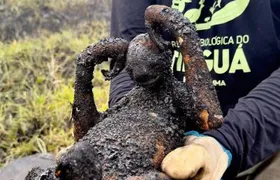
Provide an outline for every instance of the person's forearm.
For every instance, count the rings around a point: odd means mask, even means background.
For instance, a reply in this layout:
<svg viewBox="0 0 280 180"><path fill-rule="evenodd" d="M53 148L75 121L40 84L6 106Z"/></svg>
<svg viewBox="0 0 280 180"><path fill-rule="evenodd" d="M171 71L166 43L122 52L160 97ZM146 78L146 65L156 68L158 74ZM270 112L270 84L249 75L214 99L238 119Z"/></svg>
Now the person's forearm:
<svg viewBox="0 0 280 180"><path fill-rule="evenodd" d="M110 87L109 103L109 107L111 107L113 106L121 99L134 87L134 83L125 69L120 73L120 74L113 79L112 79Z"/></svg>
<svg viewBox="0 0 280 180"><path fill-rule="evenodd" d="M233 158L232 163L225 175L228 176L236 175L237 172L251 167L261 161L270 156L275 152L280 149L280 68L272 74L272 75L262 82L246 96L240 99L235 108L230 110L225 118L225 121L222 127L217 130L206 132L205 134L215 137L219 142L232 152Z"/></svg>

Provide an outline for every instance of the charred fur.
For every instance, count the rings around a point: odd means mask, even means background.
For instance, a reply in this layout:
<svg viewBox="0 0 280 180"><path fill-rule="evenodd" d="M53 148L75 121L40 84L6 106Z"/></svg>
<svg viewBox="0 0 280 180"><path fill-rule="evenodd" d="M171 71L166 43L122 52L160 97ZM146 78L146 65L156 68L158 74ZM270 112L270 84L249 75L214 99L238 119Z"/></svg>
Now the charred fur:
<svg viewBox="0 0 280 180"><path fill-rule="evenodd" d="M73 110L76 143L64 154L58 160L58 165L53 173L57 177L51 176L45 180L54 180L58 179L65 180L141 180L171 180L166 175L160 172L160 165L163 159L170 151L183 144L183 133L188 130L197 128L197 124L204 124L198 128L211 125L212 119L201 120L197 113L201 111L200 107L207 101L206 111L211 110L211 103L217 103L213 106L219 106L214 90L210 84L211 80L209 73L205 75L205 66L201 58L200 46L190 47L188 43L182 45L182 50L190 56L194 62L190 67L196 69L202 67L203 71L191 72L191 77L202 75L201 84L193 83L194 78L186 79L192 81L185 83L177 81L170 70L172 54L168 47L168 42L163 41L154 27L154 23L160 24L163 11L171 11L170 7L154 6L156 12L146 14L150 24L149 34L141 34L134 38L129 44L125 41L120 39L107 39L89 47L80 54L77 60L75 95ZM106 61L108 57L117 59L115 66L111 72L104 72L108 79L117 74L125 66L131 77L136 82L136 87L114 107L101 114L96 109L92 93L92 72L96 64ZM191 32L182 35L183 41L190 37L192 41L198 41L198 38L191 38L195 34L194 29L189 22L181 26ZM27 180L41 177L41 171L33 170ZM167 15L173 20L175 15L183 19L183 15L178 12ZM172 32L174 22L170 22L169 27ZM174 31L174 39L181 35ZM205 90L202 96L197 89ZM222 121L215 121L215 127ZM209 92L211 96L203 96ZM35 177L36 172L40 172Z"/></svg>

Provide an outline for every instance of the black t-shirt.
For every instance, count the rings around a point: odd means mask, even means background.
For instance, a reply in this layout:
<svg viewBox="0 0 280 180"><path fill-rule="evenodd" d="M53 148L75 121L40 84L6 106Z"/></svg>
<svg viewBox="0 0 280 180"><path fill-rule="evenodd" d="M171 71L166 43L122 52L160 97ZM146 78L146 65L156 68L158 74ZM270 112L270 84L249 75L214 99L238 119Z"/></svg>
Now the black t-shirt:
<svg viewBox="0 0 280 180"><path fill-rule="evenodd" d="M171 0L113 0L111 31L112 36L119 37L130 40L138 34L146 32L144 24L144 11L149 5L156 4L163 4L179 10L195 24L198 33L201 40L201 44L205 58L213 79L224 114L226 114L224 124L220 129L204 133L215 138L232 153L233 157L232 163L225 175L225 179L232 179L237 172L248 168L280 149L280 44L279 40L280 36L280 0ZM135 86L124 69L111 83L110 96L110 104L111 106ZM174 51L173 64L174 75L181 81L184 77L184 68L180 53ZM236 107L228 111L228 108ZM274 71L274 75L269 76Z"/></svg>
<svg viewBox="0 0 280 180"><path fill-rule="evenodd" d="M147 6L151 4L163 4L179 10L195 25L200 38L207 64L213 78L213 84L215 85L224 114L228 109L236 104L239 98L244 96L280 66L280 44L279 40L280 26L280 22L277 16L280 11L272 8L277 5L270 1L244 0L218 0L214 1L196 0L191 1L177 0L145 1L131 1L129 2L116 0L112 2L118 4L119 9L113 9L112 23L111 32L112 36L119 37L130 40L138 34L145 32L144 19L144 12ZM180 80L184 81L184 67L181 54L174 51L173 64L173 71L175 76Z"/></svg>

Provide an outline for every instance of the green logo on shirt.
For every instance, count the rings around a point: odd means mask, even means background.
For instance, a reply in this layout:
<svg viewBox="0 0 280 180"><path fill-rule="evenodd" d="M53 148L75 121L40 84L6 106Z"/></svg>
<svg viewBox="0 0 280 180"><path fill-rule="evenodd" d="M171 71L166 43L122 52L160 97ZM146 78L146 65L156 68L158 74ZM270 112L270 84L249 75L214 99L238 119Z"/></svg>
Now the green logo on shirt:
<svg viewBox="0 0 280 180"><path fill-rule="evenodd" d="M185 13L184 16L188 18L190 22L195 23L197 31L201 30L205 30L209 29L213 26L223 24L228 22L238 17L244 12L248 5L250 1L251 0L234 0L230 2L223 6L222 5L222 0L218 0L214 1L213 5L209 8L209 16L205 17L202 21L203 22L197 22L199 19L201 15L203 8L205 8L205 0L199 0L198 5L199 3L199 7L197 8L188 9ZM181 12L183 12L187 6L187 4L192 3L192 0L173 0L172 4L172 8L177 9Z"/></svg>
<svg viewBox="0 0 280 180"><path fill-rule="evenodd" d="M201 45L204 50L203 52L209 71L218 74L224 74L226 73L233 74L239 71L250 74L251 70L247 60L246 55L243 49L243 46L249 43L250 39L249 35L243 34L245 35L227 36L218 36L201 39ZM222 0L215 0L211 7L205 7L205 0L199 0L197 8L193 8L189 9L187 6L191 3L195 3L194 0L173 0L172 8L177 9L184 14L184 16L190 20L190 22L195 24L197 31L207 30L216 25L221 25L233 20L241 15L245 10L248 6L250 0L234 0L224 5ZM173 70L180 72L185 72L184 65L182 59L182 55L178 52L175 51L173 58ZM226 86L226 81L222 79L214 79L212 83L216 86ZM233 46L237 47L235 51L230 51L229 46ZM202 11L204 11L202 18Z"/></svg>

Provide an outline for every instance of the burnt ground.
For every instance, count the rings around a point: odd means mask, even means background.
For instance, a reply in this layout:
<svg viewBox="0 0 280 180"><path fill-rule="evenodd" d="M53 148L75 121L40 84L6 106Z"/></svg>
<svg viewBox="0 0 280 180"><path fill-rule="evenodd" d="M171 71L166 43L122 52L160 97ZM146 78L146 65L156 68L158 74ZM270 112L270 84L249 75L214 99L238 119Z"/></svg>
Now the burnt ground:
<svg viewBox="0 0 280 180"><path fill-rule="evenodd" d="M76 1L73 3L69 1L62 2L66 5L62 9L55 8L47 4L51 1L46 1L34 0L33 5L30 1L30 5L17 5L16 3L12 4L0 4L0 41L10 41L15 40L29 36L36 36L47 31L52 33L56 32L60 32L63 28L67 28L76 29L83 24L90 23L97 20L101 20L110 21L110 0L100 0Z"/></svg>
<svg viewBox="0 0 280 180"><path fill-rule="evenodd" d="M36 179L36 176L37 178L39 174L40 180L46 180L48 179L57 180L59 179L55 177L55 167L47 168L49 169L45 170L41 168L37 167L38 168L34 168L33 167L32 172L31 172L27 175L25 179Z"/></svg>

